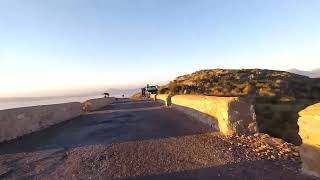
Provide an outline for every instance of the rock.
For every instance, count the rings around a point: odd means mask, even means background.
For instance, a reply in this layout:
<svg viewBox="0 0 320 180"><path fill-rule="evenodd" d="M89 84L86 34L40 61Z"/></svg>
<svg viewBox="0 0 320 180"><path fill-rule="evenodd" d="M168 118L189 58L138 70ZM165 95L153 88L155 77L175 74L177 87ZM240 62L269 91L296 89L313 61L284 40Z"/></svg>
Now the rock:
<svg viewBox="0 0 320 180"><path fill-rule="evenodd" d="M262 134L260 137L262 138L260 139L266 139L270 138L270 135L266 134Z"/></svg>
<svg viewBox="0 0 320 180"><path fill-rule="evenodd" d="M291 149L287 148L286 148L281 151L284 153L292 152L291 151Z"/></svg>
<svg viewBox="0 0 320 180"><path fill-rule="evenodd" d="M267 147L267 146L263 144L263 145L260 146L261 149L266 149Z"/></svg>
<svg viewBox="0 0 320 180"><path fill-rule="evenodd" d="M294 152L293 155L297 157L299 157L300 156L298 152Z"/></svg>
<svg viewBox="0 0 320 180"><path fill-rule="evenodd" d="M297 152L299 152L299 146L293 146L291 150ZM290 150L290 149L289 148L289 150Z"/></svg>
<svg viewBox="0 0 320 180"><path fill-rule="evenodd" d="M285 142L285 141L279 138L272 138L272 140L274 143L282 146Z"/></svg>

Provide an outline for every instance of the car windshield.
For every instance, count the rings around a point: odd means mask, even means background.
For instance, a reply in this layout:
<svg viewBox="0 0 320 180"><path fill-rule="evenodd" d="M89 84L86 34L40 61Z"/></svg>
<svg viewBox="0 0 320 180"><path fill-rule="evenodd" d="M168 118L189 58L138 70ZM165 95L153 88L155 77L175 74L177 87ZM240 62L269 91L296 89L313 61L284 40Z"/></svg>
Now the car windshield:
<svg viewBox="0 0 320 180"><path fill-rule="evenodd" d="M154 86L152 86L146 89L150 90L156 90L156 87Z"/></svg>

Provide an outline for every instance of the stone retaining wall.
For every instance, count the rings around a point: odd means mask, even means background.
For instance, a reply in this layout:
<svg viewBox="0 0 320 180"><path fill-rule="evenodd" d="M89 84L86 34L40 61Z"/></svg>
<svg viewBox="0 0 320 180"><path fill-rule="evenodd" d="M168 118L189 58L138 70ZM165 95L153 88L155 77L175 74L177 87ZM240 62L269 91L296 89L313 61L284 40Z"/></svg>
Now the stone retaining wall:
<svg viewBox="0 0 320 180"><path fill-rule="evenodd" d="M164 101L168 105L172 104L172 107L176 109L185 113L193 118L202 122L209 125L215 129L227 135L234 134L252 134L258 132L257 128L255 112L254 111L253 105L252 105L237 97L216 97L212 96L190 95L176 95L171 97L168 95L157 95L156 99Z"/></svg>
<svg viewBox="0 0 320 180"><path fill-rule="evenodd" d="M170 106L171 104L171 96L167 94L159 94L157 95L156 96L156 100L163 101L161 102L165 103L166 106Z"/></svg>
<svg viewBox="0 0 320 180"><path fill-rule="evenodd" d="M155 101L157 100L156 97L158 96L155 94L151 94L150 97L152 99Z"/></svg>
<svg viewBox="0 0 320 180"><path fill-rule="evenodd" d="M320 177L320 103L319 103L308 107L300 112L299 111L299 116L300 116L298 121L299 129L299 134L302 139L303 143L300 148L300 155L303 163L302 165L302 169L304 173L317 176Z"/></svg>
<svg viewBox="0 0 320 180"><path fill-rule="evenodd" d="M82 114L81 103L77 102L73 103L66 103L62 104L48 105L28 107L19 108L4 110L0 110L0 142L11 140L24 135L37 131L41 130L55 124L74 118Z"/></svg>
<svg viewBox="0 0 320 180"><path fill-rule="evenodd" d="M102 108L107 105L112 103L115 102L116 98L112 97L108 97L104 98L92 99L84 102L82 106L83 111L88 112L98 110Z"/></svg>

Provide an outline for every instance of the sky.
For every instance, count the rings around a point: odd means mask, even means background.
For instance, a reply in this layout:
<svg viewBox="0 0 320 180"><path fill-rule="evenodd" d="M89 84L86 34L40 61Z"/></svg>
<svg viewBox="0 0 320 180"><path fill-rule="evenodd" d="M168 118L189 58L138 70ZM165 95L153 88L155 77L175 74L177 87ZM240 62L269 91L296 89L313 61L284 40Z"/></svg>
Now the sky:
<svg viewBox="0 0 320 180"><path fill-rule="evenodd" d="M147 83L154 84L163 84L173 79L177 76L203 69L220 68L258 68L284 70L295 68L302 70L311 70L320 67L320 0L314 0L203 0L44 0L0 0L0 97L31 96L42 96L56 94L72 93L85 90L94 90L100 88L128 88L141 87Z"/></svg>

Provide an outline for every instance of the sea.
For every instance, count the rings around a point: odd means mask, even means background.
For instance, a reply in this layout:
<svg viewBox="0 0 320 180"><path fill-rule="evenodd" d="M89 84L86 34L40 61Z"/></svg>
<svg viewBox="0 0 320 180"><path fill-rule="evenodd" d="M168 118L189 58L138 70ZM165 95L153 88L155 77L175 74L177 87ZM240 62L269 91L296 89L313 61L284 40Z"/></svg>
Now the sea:
<svg viewBox="0 0 320 180"><path fill-rule="evenodd" d="M104 97L100 95L89 95L91 96L85 95L87 96L81 96L61 97L42 97L18 98L0 98L0 110L10 109L14 108L25 107L34 106L45 105L56 104L72 102L83 102L90 99L100 98ZM122 96L120 95L113 95L111 96L120 98Z"/></svg>

